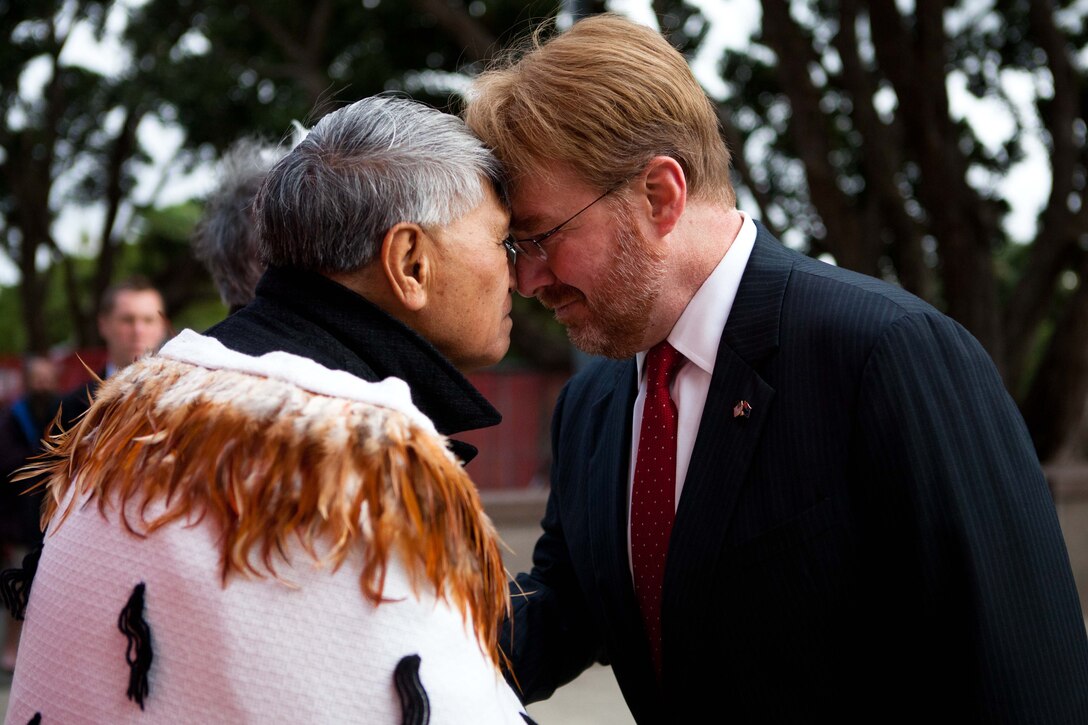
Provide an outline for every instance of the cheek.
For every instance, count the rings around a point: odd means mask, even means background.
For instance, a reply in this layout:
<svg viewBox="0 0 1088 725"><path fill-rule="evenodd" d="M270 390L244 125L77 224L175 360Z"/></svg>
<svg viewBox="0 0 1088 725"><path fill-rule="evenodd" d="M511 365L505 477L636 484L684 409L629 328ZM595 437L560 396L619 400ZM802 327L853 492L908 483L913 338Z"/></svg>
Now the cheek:
<svg viewBox="0 0 1088 725"><path fill-rule="evenodd" d="M589 249L583 248L567 249L560 249L562 253L554 255L550 260L549 269L554 277L562 283L576 288L584 292L587 287L592 287L594 281L607 272L607 266L595 255L591 254Z"/></svg>
<svg viewBox="0 0 1088 725"><path fill-rule="evenodd" d="M481 300L499 298L509 290L511 269L504 256L503 263L489 268L487 272L478 282Z"/></svg>
<svg viewBox="0 0 1088 725"><path fill-rule="evenodd" d="M576 264L568 264L564 263L563 265L555 265L552 269L552 273L557 281L562 285L566 287L572 288L583 294L588 294L593 286L594 275L588 273L586 267Z"/></svg>

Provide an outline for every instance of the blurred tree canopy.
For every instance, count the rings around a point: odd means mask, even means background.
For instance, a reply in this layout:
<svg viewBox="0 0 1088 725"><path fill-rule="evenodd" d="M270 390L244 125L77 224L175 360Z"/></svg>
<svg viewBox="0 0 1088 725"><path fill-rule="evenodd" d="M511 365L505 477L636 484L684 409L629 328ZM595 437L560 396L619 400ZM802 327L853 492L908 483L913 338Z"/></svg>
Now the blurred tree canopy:
<svg viewBox="0 0 1088 725"><path fill-rule="evenodd" d="M158 110L184 126L191 149L207 144L221 150L245 130L280 138L295 120L309 126L333 108L381 91L400 90L439 106L448 106L451 83L464 85L464 76L450 78L457 73L473 74L501 44L551 15L556 6L554 0L449 2L444 0L322 0L306 3L276 0L151 0L133 16L127 36L133 44L136 64L152 86Z"/></svg>
<svg viewBox="0 0 1088 725"><path fill-rule="evenodd" d="M744 208L790 243L854 269L897 282L952 315L980 339L1017 397L1043 459L1055 454L1082 418L1088 396L1088 212L1084 197L1088 169L1087 6L1073 0L758 0L763 20L746 47L725 53L719 68L729 93L718 106ZM62 289L77 344L93 340L92 300L126 266L125 240L142 244L136 261L165 285L172 312L206 295L207 283L187 254L183 219L165 224L133 197L137 171L150 157L139 129L150 118L183 129L182 168L208 162L244 133L282 139L296 120L309 125L334 107L382 90L400 90L442 107L495 52L555 13L556 1L474 0L317 0L306 4L277 0L149 0L140 6L81 0L0 0L0 103L7 122L0 128L0 243L20 271L21 318L28 347L41 349L57 341L55 303L44 304L48 289ZM121 41L130 57L123 72L109 76L64 62L64 48L79 18L104 35L118 7L127 15ZM1032 150L1050 166L1050 187L1030 239L1017 238L1011 222L1018 190L1004 182ZM706 42L710 26L705 1L645 0L664 32L690 57ZM102 224L85 246L96 253L88 264L57 247L53 223L63 205L91 200L104 204ZM540 364L561 365L567 356L535 305L518 304L515 346ZM46 79L38 95L26 90L31 70ZM118 223L126 206L133 209L139 224ZM587 12L607 9L600 0L578 4ZM978 102L972 118L963 113L964 97ZM986 124L1003 119L1009 129L996 135Z"/></svg>
<svg viewBox="0 0 1088 725"><path fill-rule="evenodd" d="M73 0L0 0L0 112L6 117L0 135L0 245L18 269L21 334L8 337L8 343L23 341L27 350L43 351L68 336L80 347L96 342L95 304L109 283L125 273L144 272L161 286L171 317L202 296L213 296L206 273L192 259L186 242L154 228L154 211L134 198L138 172L150 163L149 139L140 137L141 124L148 119L182 128L185 140L175 164L183 170L211 160L242 134L282 139L296 120L310 126L331 109L377 92L399 90L442 107L449 106L451 90L513 34L529 30L556 9L553 2L410 0L319 0L305 4L286 1L150 0L143 4ZM119 16L125 20L119 40L127 56L120 74L106 74L66 60L65 51L75 33L88 28L98 40L107 35ZM75 253L58 246L53 227L63 206L102 202L102 224ZM135 269L119 262L125 242L139 242L142 250ZM56 316L57 291L63 291L64 313ZM138 223L120 223L126 208ZM94 260L90 267L79 257L90 252Z"/></svg>

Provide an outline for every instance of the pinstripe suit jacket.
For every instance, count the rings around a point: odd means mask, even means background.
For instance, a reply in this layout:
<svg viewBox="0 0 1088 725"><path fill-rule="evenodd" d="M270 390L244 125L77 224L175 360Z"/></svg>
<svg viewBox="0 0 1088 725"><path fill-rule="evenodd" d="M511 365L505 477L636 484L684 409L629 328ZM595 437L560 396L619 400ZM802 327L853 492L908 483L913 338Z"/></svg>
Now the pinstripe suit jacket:
<svg viewBox="0 0 1088 725"><path fill-rule="evenodd" d="M552 489L531 573L517 577L513 626L504 628L517 682L528 701L543 699L595 660L610 662L629 706L639 723L835 721L1088 722L1088 640L1054 508L1024 424L985 351L962 327L917 298L883 282L823 264L785 249L761 227L724 332L670 543L663 596L664 680L654 676L633 590L626 549L627 473L636 373L634 361L598 361L566 385L553 419ZM731 411L739 399L752 404L751 418L735 420Z"/></svg>

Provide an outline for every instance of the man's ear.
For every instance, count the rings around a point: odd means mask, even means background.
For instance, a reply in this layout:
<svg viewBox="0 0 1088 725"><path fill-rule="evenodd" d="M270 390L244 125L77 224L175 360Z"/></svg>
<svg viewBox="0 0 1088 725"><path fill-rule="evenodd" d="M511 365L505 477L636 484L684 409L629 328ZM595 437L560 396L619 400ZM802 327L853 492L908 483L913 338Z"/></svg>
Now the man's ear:
<svg viewBox="0 0 1088 725"><path fill-rule="evenodd" d="M401 222L390 228L383 239L380 255L381 270L389 284L390 292L407 311L418 312L427 304L433 271L433 248L425 231L417 224Z"/></svg>
<svg viewBox="0 0 1088 725"><path fill-rule="evenodd" d="M651 222L659 234L663 236L671 232L678 222L686 206L686 177L682 168L676 160L667 156L656 156L647 164L642 189L648 204Z"/></svg>

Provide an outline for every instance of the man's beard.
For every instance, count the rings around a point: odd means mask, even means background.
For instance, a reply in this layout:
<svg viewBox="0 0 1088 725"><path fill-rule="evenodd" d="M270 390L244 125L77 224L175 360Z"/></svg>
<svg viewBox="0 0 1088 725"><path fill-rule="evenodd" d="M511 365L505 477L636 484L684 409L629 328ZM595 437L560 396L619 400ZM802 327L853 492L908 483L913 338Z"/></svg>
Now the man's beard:
<svg viewBox="0 0 1088 725"><path fill-rule="evenodd" d="M536 297L547 307L554 308L576 300L585 306L587 314L584 321L566 324L569 340L585 353L619 359L630 357L643 348L645 332L665 274L664 259L651 253L645 237L635 224L629 209L621 203L614 213L611 223L615 231L616 249L615 262L596 287L598 291L591 297L568 285L554 285L541 291Z"/></svg>

